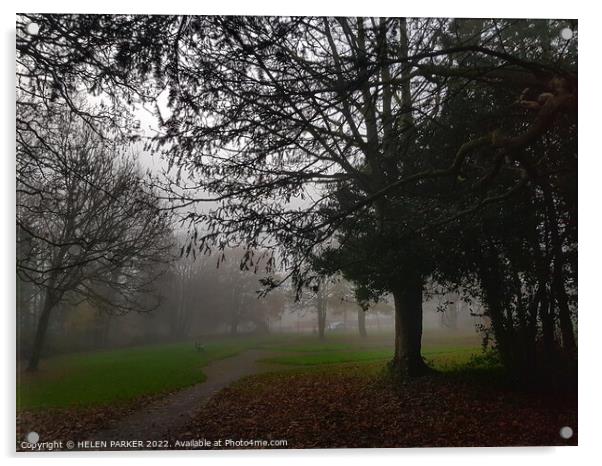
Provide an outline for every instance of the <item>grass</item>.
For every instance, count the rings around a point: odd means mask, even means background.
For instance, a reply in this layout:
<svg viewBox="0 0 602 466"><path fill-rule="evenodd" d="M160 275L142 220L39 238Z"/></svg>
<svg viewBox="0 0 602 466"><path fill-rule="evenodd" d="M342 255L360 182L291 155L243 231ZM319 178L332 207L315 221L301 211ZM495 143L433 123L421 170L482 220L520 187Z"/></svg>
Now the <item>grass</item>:
<svg viewBox="0 0 602 466"><path fill-rule="evenodd" d="M39 373L20 373L17 391L17 409L60 407L79 405L90 406L129 401L142 395L167 392L204 381L206 377L200 369L210 361L234 355L242 349L245 345L233 343L207 343L205 352L197 352L191 343L149 346L65 355L43 360Z"/></svg>
<svg viewBox="0 0 602 466"><path fill-rule="evenodd" d="M425 359L429 365L437 370L446 372L449 371L454 371L467 365L477 357L483 354L482 348L479 346L459 346L454 347L431 349L426 349L423 353Z"/></svg>
<svg viewBox="0 0 602 466"><path fill-rule="evenodd" d="M331 350L326 352L307 352L303 354L296 354L266 358L263 361L270 363L287 365L308 366L331 364L338 364L352 362L373 361L377 360L390 359L392 354L390 350L353 351L335 351Z"/></svg>
<svg viewBox="0 0 602 466"><path fill-rule="evenodd" d="M314 352L306 352L302 354L294 354L267 358L263 361L275 364L303 366L311 366L331 364L339 364L355 362L362 362L383 361L391 359L393 355L392 350L390 349L356 350L334 350ZM435 368L439 370L454 370L457 366L468 363L474 356L481 354L481 349L476 346L436 346L434 347L426 347L423 352L425 359Z"/></svg>
<svg viewBox="0 0 602 466"><path fill-rule="evenodd" d="M33 373L21 372L18 377L17 396L17 409L28 409L83 406L96 406L130 401L141 396L165 393L205 381L202 367L215 360L232 356L245 349L254 348L274 351L276 355L265 360L278 365L308 369L346 363L380 363L392 357L392 339L381 335L374 335L363 339L356 336L335 334L320 342L315 335L273 335L265 337L206 338L204 352L197 352L192 343L162 344L56 356L42 360L39 372ZM481 352L479 346L473 342L453 339L437 339L438 343L429 342L424 345L424 356L436 369L447 370L469 362L472 356Z"/></svg>

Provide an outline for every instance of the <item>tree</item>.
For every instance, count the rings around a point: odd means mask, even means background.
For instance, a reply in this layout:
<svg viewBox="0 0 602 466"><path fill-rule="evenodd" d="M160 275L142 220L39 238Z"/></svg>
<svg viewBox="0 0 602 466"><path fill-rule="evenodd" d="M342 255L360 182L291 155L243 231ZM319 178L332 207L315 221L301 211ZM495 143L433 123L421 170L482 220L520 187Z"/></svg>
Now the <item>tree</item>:
<svg viewBox="0 0 602 466"><path fill-rule="evenodd" d="M137 167L131 160L121 157L116 149L74 120L70 113L46 114L47 128L43 138L29 140L27 145L17 145L17 167L28 167L27 181L18 181L19 196L17 208L18 244L27 243L27 252L18 257L17 270L20 280L31 282L44 293L28 369L37 370L52 312L63 301L87 301L111 313L118 314L134 310L140 311L155 306L151 285L161 271L160 264L168 260L170 226L168 212L161 212L158 197L143 185Z"/></svg>
<svg viewBox="0 0 602 466"><path fill-rule="evenodd" d="M19 50L52 75L57 62L67 68L66 80L93 90L112 86L120 96L155 103L160 90L168 88L168 111L156 110L164 131L154 139L175 169L175 179L163 183L169 198L181 206L207 202L209 208L189 214L195 249L234 247L280 251L265 257L269 269L277 256L298 289L320 282L314 271L316 261L330 262L321 272L340 271L374 295L393 294L396 314L395 355L392 366L399 374L419 374L426 369L420 350L422 323L422 295L425 281L450 254L441 248L446 231L451 231L457 220L509 199L535 178L532 166L525 153L547 136L558 120L574 114L576 99L576 71L568 49L524 21L367 18L136 17L34 16L42 25L45 37L19 44ZM508 111L507 104L514 100L533 110L534 115ZM535 47L524 47L518 39L536 34ZM458 125L449 115L460 110L467 123ZM429 142L435 133L438 143L436 151ZM464 98L468 106L448 105ZM540 23L558 28L561 21ZM451 134L453 143L445 143L444 135ZM496 97L483 106L485 96ZM63 95L68 85L57 86ZM266 280L268 287L279 282Z"/></svg>
<svg viewBox="0 0 602 466"><path fill-rule="evenodd" d="M315 305L318 324L318 333L319 339L324 339L325 335L326 323L327 319L328 307L328 293L327 284L326 280L322 280L318 286L316 290L315 301Z"/></svg>
<svg viewBox="0 0 602 466"><path fill-rule="evenodd" d="M471 64L496 80L496 85L467 81L465 75L449 74L449 88L462 88L463 92L445 101L438 127L433 129L428 141L435 151L444 152L449 145L474 144L469 161L458 174L457 189L467 193L437 226L438 240L454 261L438 260L437 279L455 288L465 285L485 304L485 314L491 321L490 333L505 365L517 376L532 378L541 369L563 366L558 359L554 334L562 334L559 309L562 305L566 344L564 352L568 361L575 358L573 322L576 317L576 252L577 238L576 207L577 142L576 99L576 43L561 41L560 30L566 23L543 20L530 23L516 22L488 37L480 33L476 46L489 41L488 47L513 56L513 64L500 74L482 57L471 57ZM522 91L518 98L511 91L514 86ZM491 138L481 139L488 130ZM468 112L475 118L464 118Z"/></svg>
<svg viewBox="0 0 602 466"><path fill-rule="evenodd" d="M263 275L240 267L245 252L240 250L225 250L221 253L198 255L191 249L187 255L186 248L182 246L184 233L179 233L173 241L179 245L173 253L177 258L170 263L167 272L155 285L163 298L160 313L169 327L172 339L186 339L192 336L199 337L226 328L229 333L237 335L243 326L248 327L252 326L255 332L262 333L269 332L271 322L279 317L284 307L284 294L278 290L265 296L260 293L262 287L259 281Z"/></svg>

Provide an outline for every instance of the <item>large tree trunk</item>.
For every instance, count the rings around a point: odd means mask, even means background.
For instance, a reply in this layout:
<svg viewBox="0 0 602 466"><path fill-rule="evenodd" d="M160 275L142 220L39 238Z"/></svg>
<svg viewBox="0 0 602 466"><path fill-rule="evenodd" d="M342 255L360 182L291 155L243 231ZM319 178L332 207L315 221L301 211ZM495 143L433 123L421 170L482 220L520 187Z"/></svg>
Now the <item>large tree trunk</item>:
<svg viewBox="0 0 602 466"><path fill-rule="evenodd" d="M358 327L360 336L365 337L367 336L366 323L366 317L364 309L360 306L358 306Z"/></svg>
<svg viewBox="0 0 602 466"><path fill-rule="evenodd" d="M405 282L393 292L395 304L395 351L394 358L390 365L395 376L415 376L423 374L429 370L421 355L422 323L422 301L423 283L419 277Z"/></svg>
<svg viewBox="0 0 602 466"><path fill-rule="evenodd" d="M59 300L55 294L55 292L48 288L45 294L44 304L38 322L32 350L27 370L30 371L37 371L48 327L50 316L53 308L55 307Z"/></svg>

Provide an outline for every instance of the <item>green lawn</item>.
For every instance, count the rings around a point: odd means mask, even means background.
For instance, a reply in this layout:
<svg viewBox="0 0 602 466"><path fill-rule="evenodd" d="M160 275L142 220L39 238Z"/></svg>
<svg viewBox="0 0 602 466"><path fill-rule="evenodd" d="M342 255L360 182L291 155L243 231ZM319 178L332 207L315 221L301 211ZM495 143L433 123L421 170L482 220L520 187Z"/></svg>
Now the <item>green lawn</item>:
<svg viewBox="0 0 602 466"><path fill-rule="evenodd" d="M393 355L392 349L352 350L331 350L327 351L313 352L305 352L302 354L294 354L274 357L265 359L266 362L277 364L301 366L312 366L328 364L338 364L354 362L382 361L391 359ZM477 346L460 346L436 347L427 347L423 350L423 354L426 360L435 368L441 370L452 369L458 366L469 362L473 356L481 354L481 349Z"/></svg>
<svg viewBox="0 0 602 466"><path fill-rule="evenodd" d="M202 382L205 378L201 368L210 361L234 355L246 346L240 343L208 343L204 352L197 352L192 343L149 346L75 354L54 357L42 361L40 371L34 374L24 373L19 375L17 393L17 409L85 405L98 405L118 401L128 401L141 395L165 392Z"/></svg>
<svg viewBox="0 0 602 466"><path fill-rule="evenodd" d="M254 348L274 351L274 356L266 359L269 363L305 368L359 362L380 362L392 357L392 340L375 334L365 339L349 335L332 335L320 342L315 335L274 335L264 337L215 338L205 340L205 352L196 351L193 343L163 344L57 356L42 360L39 372L34 374L23 372L18 375L17 400L17 409L81 406L91 406L128 401L144 395L160 394L202 382L205 378L201 368L212 361L234 355L245 349ZM473 355L481 353L477 344L451 339L437 344L429 343L424 345L424 357L437 369L452 369L469 361Z"/></svg>
<svg viewBox="0 0 602 466"><path fill-rule="evenodd" d="M201 368L211 361L234 355L245 349L252 348L283 351L327 351L329 343L334 350L348 346L332 341L326 344L318 342L315 337L271 335L264 337L213 338L204 341L205 351L197 352L192 342L172 344L152 345L102 351L69 354L42 359L38 373L19 372L17 383L17 409L81 406L91 406L131 400L140 396L167 392L195 384L206 380Z"/></svg>

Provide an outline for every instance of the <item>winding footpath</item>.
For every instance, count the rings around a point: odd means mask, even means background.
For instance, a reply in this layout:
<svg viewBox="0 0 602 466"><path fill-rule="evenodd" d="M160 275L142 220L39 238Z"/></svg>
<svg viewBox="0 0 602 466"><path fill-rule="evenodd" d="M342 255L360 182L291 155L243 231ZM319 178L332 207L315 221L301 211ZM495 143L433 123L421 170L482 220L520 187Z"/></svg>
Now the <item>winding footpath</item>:
<svg viewBox="0 0 602 466"><path fill-rule="evenodd" d="M111 427L97 432L90 436L92 441L107 441L116 440L120 441L137 440L151 441L168 439L182 430L214 394L234 382L243 377L268 371L274 367L259 360L274 353L261 350L248 350L234 356L212 362L202 369L208 378L203 382L178 391L156 401L130 415L116 421Z"/></svg>

